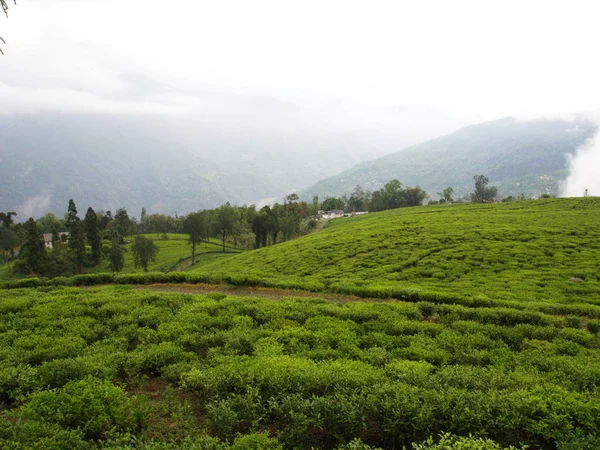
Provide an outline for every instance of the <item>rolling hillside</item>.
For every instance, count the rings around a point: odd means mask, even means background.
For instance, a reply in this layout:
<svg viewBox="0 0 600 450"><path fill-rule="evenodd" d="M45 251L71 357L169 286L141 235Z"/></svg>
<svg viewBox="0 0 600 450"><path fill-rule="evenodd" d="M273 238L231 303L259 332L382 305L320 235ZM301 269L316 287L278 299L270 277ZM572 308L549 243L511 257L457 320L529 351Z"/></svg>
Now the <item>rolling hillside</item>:
<svg viewBox="0 0 600 450"><path fill-rule="evenodd" d="M600 198L552 199L483 205L473 204L404 208L352 218L335 220L322 232L204 266L197 269L215 279L231 279L241 283L244 279L317 290L325 289L345 293L379 297L410 297L412 291L423 291L476 298L527 301L547 300L563 302L588 302L600 304L600 231L597 226L600 220Z"/></svg>
<svg viewBox="0 0 600 450"><path fill-rule="evenodd" d="M433 198L437 198L436 193L449 186L454 188L455 196L462 196L472 191L474 174L485 174L498 189L501 196L524 194L529 197L537 197L545 193L557 195L560 183L567 176L567 156L594 135L597 126L581 118L574 121L553 120L520 121L510 118L466 127L452 134L409 147L369 162L360 163L351 169L325 179L302 191L302 196L308 199L317 194L320 198L350 194L358 184L365 189L378 189L391 179L399 179L404 185L413 186L418 185L427 191Z"/></svg>

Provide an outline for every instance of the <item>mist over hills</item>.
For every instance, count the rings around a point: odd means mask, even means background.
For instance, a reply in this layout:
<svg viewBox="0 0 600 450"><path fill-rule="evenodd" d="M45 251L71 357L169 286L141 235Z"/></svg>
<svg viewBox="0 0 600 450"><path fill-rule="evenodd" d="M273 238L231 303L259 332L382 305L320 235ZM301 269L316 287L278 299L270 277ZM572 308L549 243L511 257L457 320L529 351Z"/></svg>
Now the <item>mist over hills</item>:
<svg viewBox="0 0 600 450"><path fill-rule="evenodd" d="M90 205L97 209L112 210L123 206L136 216L143 206L150 212L175 214L215 207L228 201L239 204L257 202L263 199L278 198L381 153L350 135L337 131L320 130L309 125L297 128L278 126L270 130L230 120L217 121L213 116L211 122L199 116L196 120L147 116L120 116L101 114L42 113L33 115L16 115L0 119L0 178L4 181L0 196L1 210L17 210L20 218L32 216L36 217L50 211L62 216L69 198L73 198L81 209Z"/></svg>
<svg viewBox="0 0 600 450"><path fill-rule="evenodd" d="M419 186L427 191L433 198L437 198L436 193L449 186L454 188L455 197L465 195L473 190L473 175L484 173L497 188L501 196L517 195L538 196L546 193L554 195L558 194L561 183L568 174L568 156L595 134L598 125L580 116L572 121L553 119L523 121L507 118L466 127L448 135L409 147L368 162L363 162L350 169L321 181L302 191L301 196L308 199L317 194L322 200L327 196L338 196L351 193L357 185L369 190L378 189L390 179L398 179L406 186Z"/></svg>
<svg viewBox="0 0 600 450"><path fill-rule="evenodd" d="M420 185L433 196L447 186L453 186L456 197L472 191L473 174L486 174L502 195L538 196L544 193L556 194L560 183L567 175L567 157L595 133L597 126L581 117L573 121L557 120L519 121L508 118L463 128L454 133L380 157L384 151L415 139L426 131L401 133L407 126L407 111L397 111L373 129L350 129L291 103L275 99L215 96L205 114L200 109L194 118L172 115L131 115L64 113L45 113L5 116L0 121L0 177L3 187L0 193L0 210L17 211L21 220L50 211L62 217L70 197L83 209L90 205L96 209L113 210L123 206L134 216L144 207L151 213L181 214L226 203L247 204L279 200L288 193L300 191L304 198L336 196L351 192L358 183L365 189L376 189L395 177L410 186ZM357 113L344 105L336 104L322 110L322 115L332 111L349 116ZM433 119L431 133L449 126ZM395 123L399 126L397 131L385 134Z"/></svg>

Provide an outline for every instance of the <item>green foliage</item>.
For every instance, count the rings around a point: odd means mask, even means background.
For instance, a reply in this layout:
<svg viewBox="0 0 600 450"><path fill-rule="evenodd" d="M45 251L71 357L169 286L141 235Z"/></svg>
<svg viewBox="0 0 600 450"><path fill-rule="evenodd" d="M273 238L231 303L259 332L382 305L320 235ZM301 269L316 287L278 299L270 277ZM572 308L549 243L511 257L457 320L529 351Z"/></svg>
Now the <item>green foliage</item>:
<svg viewBox="0 0 600 450"><path fill-rule="evenodd" d="M71 198L68 205L68 211L65 217L66 226L69 232L68 247L70 251L70 256L73 263L77 269L78 273L82 272L86 261L85 248L85 231L84 226L77 215L77 209L74 202Z"/></svg>
<svg viewBox="0 0 600 450"><path fill-rule="evenodd" d="M512 446L508 448L503 447L489 439L482 438L454 436L450 433L442 433L438 442L431 437L421 444L413 444L413 449L416 450L505 450L516 449Z"/></svg>
<svg viewBox="0 0 600 450"><path fill-rule="evenodd" d="M204 265L204 271L92 274L55 278L32 278L6 283L0 299L0 426L0 446L11 448L173 448L453 448L595 448L599 445L600 316L598 266L598 199L588 198L485 205L452 205L397 210L334 222L319 234L238 256ZM183 292L155 292L151 283L206 283L210 280L248 286L274 286L327 292L328 301L303 293L301 298L280 298L276 301L222 294L193 295ZM157 242L175 251L188 250L184 237ZM357 302L345 293L389 300ZM116 286L77 288L109 283ZM271 297L272 290L255 290Z"/></svg>
<svg viewBox="0 0 600 450"><path fill-rule="evenodd" d="M91 378L87 378L82 380L69 382L62 388L56 390L40 391L31 395L28 402L22 409L23 416L31 420L55 424L65 429L80 431L86 439L99 439L106 433L114 428L125 431L135 430L140 427L143 416L143 411L133 398L127 398L122 388L115 386L108 381Z"/></svg>
<svg viewBox="0 0 600 450"><path fill-rule="evenodd" d="M98 226L98 221L97 216L94 210L89 206L84 220L84 224L87 240L91 248L91 252L90 259L93 264L96 265L100 262L101 256L101 241L100 232Z"/></svg>
<svg viewBox="0 0 600 450"><path fill-rule="evenodd" d="M475 191L469 195L472 202L476 203L480 203L493 202L497 195L497 187L488 187L489 180L486 176L482 175L474 175L475 185Z"/></svg>
<svg viewBox="0 0 600 450"><path fill-rule="evenodd" d="M138 234L134 239L131 249L133 254L134 262L134 266L143 268L144 272L148 272L148 264L153 261L155 261L159 250L152 240Z"/></svg>
<svg viewBox="0 0 600 450"><path fill-rule="evenodd" d="M406 208L333 221L322 231L299 239L203 265L193 270L216 281L224 280L255 285L324 290L364 297L388 298L482 306L516 306L552 313L588 315L592 318L599 318L597 296L600 291L600 280L596 261L600 260L600 237L596 223L600 221L600 204L597 198L579 199L549 199L500 204L433 205L420 208Z"/></svg>
<svg viewBox="0 0 600 450"><path fill-rule="evenodd" d="M25 237L23 245L21 247L20 258L19 262L15 265L15 271L26 274L35 274L43 271L46 258L46 251L44 243L38 232L35 221L31 218L26 223L24 227L25 231Z"/></svg>
<svg viewBox="0 0 600 450"><path fill-rule="evenodd" d="M121 272L124 266L125 260L125 254L126 250L121 243L121 239L118 235L111 240L110 247L106 248L106 257L109 263L109 267L112 272Z"/></svg>

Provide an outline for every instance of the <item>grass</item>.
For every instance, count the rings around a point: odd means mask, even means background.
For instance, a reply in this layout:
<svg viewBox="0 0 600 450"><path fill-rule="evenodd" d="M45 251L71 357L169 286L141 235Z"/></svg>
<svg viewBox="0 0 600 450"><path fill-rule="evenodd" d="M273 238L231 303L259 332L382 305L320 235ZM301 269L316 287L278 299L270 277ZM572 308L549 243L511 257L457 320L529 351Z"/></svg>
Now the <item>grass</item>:
<svg viewBox="0 0 600 450"><path fill-rule="evenodd" d="M477 205L473 204L405 208L334 221L323 231L292 241L240 255L221 261L208 262L194 271L218 280L233 277L260 280L273 285L295 285L299 288L320 286L321 290L386 297L397 291L423 290L448 295L454 294L473 298L513 300L524 302L538 301L600 304L600 198L579 199L548 199L510 203Z"/></svg>

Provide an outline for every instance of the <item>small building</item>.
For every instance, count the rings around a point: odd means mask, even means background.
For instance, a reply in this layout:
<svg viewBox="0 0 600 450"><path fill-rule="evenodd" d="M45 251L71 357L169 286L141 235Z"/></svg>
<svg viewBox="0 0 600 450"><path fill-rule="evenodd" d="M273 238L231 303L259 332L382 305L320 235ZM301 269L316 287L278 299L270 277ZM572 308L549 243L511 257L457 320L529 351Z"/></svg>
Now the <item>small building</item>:
<svg viewBox="0 0 600 450"><path fill-rule="evenodd" d="M48 249L53 249L53 234L51 233L46 233L42 235L44 242L45 247ZM67 242L69 237L69 232L59 232L58 235L59 239L63 242Z"/></svg>
<svg viewBox="0 0 600 450"><path fill-rule="evenodd" d="M342 210L332 210L328 211L321 211L321 216L325 219L332 219L344 217L344 211Z"/></svg>

